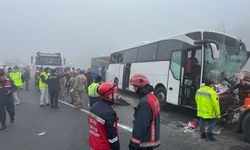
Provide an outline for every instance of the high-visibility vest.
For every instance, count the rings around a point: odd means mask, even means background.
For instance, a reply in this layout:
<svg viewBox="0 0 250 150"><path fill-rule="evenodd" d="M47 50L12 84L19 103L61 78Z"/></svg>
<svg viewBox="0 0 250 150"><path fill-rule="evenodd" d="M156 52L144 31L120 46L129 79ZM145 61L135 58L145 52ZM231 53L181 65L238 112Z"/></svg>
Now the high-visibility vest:
<svg viewBox="0 0 250 150"><path fill-rule="evenodd" d="M195 96L195 98L197 106L197 116L205 119L220 118L220 107L219 102L217 96L217 94L215 90L208 86L204 86L199 89L198 90Z"/></svg>
<svg viewBox="0 0 250 150"><path fill-rule="evenodd" d="M88 88L88 96L93 97L99 97L99 94L97 93L97 89L99 85L98 83L93 82Z"/></svg>
<svg viewBox="0 0 250 150"><path fill-rule="evenodd" d="M15 72L11 72L9 75L11 79L12 80L13 80L15 86L18 87L22 87L23 86L22 77L22 73L19 71Z"/></svg>
<svg viewBox="0 0 250 150"><path fill-rule="evenodd" d="M47 87L47 83L43 82L41 78L42 77L39 77L39 88L42 88ZM48 77L47 73L43 71L40 76L42 75L43 75L46 81L48 79Z"/></svg>

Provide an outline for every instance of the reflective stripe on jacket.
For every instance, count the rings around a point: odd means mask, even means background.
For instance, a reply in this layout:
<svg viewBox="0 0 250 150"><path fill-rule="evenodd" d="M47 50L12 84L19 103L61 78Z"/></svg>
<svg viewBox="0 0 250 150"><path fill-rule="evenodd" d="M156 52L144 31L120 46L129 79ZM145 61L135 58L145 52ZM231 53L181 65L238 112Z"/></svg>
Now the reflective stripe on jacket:
<svg viewBox="0 0 250 150"><path fill-rule="evenodd" d="M150 93L143 97L142 98L139 103L135 110L134 116L135 120L134 119L133 126L132 137L130 140L130 145L134 147L141 148L154 148L159 146L160 144L160 106L159 102L155 96L156 95L154 95Z"/></svg>
<svg viewBox="0 0 250 150"><path fill-rule="evenodd" d="M43 88L47 87L47 83L42 81L41 77L39 79L39 88ZM48 74L47 73L43 71L40 76L42 76L43 76L46 81L48 78Z"/></svg>
<svg viewBox="0 0 250 150"><path fill-rule="evenodd" d="M15 71L17 72L11 72L9 76L10 76L11 80L13 80L15 86L18 87L22 87L23 86L22 77L22 73L19 71Z"/></svg>
<svg viewBox="0 0 250 150"><path fill-rule="evenodd" d="M97 89L99 85L98 83L93 82L88 88L88 96L93 97L99 97L99 94L97 93Z"/></svg>
<svg viewBox="0 0 250 150"><path fill-rule="evenodd" d="M93 105L91 106L89 115L88 116L89 136L89 145L91 150L120 150L120 147L118 133L118 120L116 112L113 109L110 102L106 100L101 100L101 99Z"/></svg>
<svg viewBox="0 0 250 150"><path fill-rule="evenodd" d="M216 91L212 88L208 86L202 86L197 92L195 96L195 98L197 106L197 116L205 119L220 118L220 107L219 102L218 100Z"/></svg>

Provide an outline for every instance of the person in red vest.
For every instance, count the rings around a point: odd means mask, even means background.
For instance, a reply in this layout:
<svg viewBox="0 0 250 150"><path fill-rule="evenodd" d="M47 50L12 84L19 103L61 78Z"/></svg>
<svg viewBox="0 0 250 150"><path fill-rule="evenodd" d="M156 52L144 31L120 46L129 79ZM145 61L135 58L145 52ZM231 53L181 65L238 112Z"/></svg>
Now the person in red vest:
<svg viewBox="0 0 250 150"><path fill-rule="evenodd" d="M160 105L158 100L155 95L151 94L153 90L153 88L150 84L148 79L145 75L141 74L134 74L130 80L130 84L132 85L134 89L136 94L139 96L140 100L136 108L135 107L133 126L132 137L130 140L129 146L129 150L140 150L144 149L149 150L153 150L153 148L158 147L160 144Z"/></svg>
<svg viewBox="0 0 250 150"><path fill-rule="evenodd" d="M120 150L120 146L118 134L118 118L116 113L112 107L115 101L117 96L116 97L117 86L110 82L104 82L99 86L97 90L99 95L100 95L99 100L90 107L90 112L88 116L89 134L89 145L91 150Z"/></svg>

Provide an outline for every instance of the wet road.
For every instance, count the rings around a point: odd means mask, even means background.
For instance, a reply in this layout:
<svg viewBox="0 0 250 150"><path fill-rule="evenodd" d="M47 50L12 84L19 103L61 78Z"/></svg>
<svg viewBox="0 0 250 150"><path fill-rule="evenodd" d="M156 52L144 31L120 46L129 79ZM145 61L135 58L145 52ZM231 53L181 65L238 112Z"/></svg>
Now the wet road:
<svg viewBox="0 0 250 150"><path fill-rule="evenodd" d="M44 149L53 150L89 150L88 141L88 136L87 113L88 113L87 98L85 94L84 96L83 103L84 105L82 110L76 109L67 104L68 98L67 96L65 102L59 104L60 108L58 109L52 109L49 107L39 108L39 92L34 88L30 91L21 91L21 98L22 100L20 105L16 107L16 123L11 126L8 119L7 122L8 128L5 130L0 132L0 150L46 150ZM163 150L181 150L220 149L231 150L250 149L250 145L245 142L242 135L234 133L228 129L223 130L221 134L216 136L217 140L216 142L211 142L199 139L199 131L190 132L179 126L181 123L185 123L189 120L195 117L195 112L188 110L174 107L169 105L169 106L163 108L161 112L161 146L156 149ZM123 97L130 105L123 106L119 105L113 105L118 114L120 126L119 131L121 150L126 150L131 133L133 109L136 105L138 101L133 97L123 94ZM40 133L44 135L37 135Z"/></svg>

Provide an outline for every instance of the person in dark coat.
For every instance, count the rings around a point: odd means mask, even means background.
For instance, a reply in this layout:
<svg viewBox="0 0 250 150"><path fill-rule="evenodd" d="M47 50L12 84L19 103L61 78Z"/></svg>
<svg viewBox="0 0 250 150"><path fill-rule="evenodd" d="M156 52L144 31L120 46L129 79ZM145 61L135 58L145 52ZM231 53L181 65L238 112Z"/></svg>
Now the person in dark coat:
<svg viewBox="0 0 250 150"><path fill-rule="evenodd" d="M240 101L239 102L240 104L244 104L244 101L247 96L247 92L250 90L250 86L244 79L240 79L240 83L232 87L230 90L233 91L236 89L238 89L238 96Z"/></svg>
<svg viewBox="0 0 250 150"><path fill-rule="evenodd" d="M23 77L23 78L25 85L24 89L27 91L29 90L29 86L30 74L30 70L29 66L28 66L24 68Z"/></svg>
<svg viewBox="0 0 250 150"><path fill-rule="evenodd" d="M13 93L17 90L17 88L12 81L5 76L4 70L0 70L0 118L1 126L0 130L3 130L7 128L6 121L6 109L9 114L10 118L10 122L11 124L14 123L15 119L14 121L15 112L14 101Z"/></svg>
<svg viewBox="0 0 250 150"><path fill-rule="evenodd" d="M93 83L93 79L92 72L90 68L89 67L87 71L84 75L86 76L87 80L87 87L89 87L91 83L92 84Z"/></svg>
<svg viewBox="0 0 250 150"><path fill-rule="evenodd" d="M105 82L100 85L98 89L98 93L100 94L100 100L99 100L91 106L89 116L88 114L89 135L89 141L90 149L93 150L120 150L120 146L118 134L118 119L117 115L115 111L112 107L116 99L116 96L117 86L110 82Z"/></svg>
<svg viewBox="0 0 250 150"><path fill-rule="evenodd" d="M140 99L139 103L135 109L134 116L133 126L132 137L130 140L129 146L129 150L152 150L160 145L160 105L158 100L155 95L151 94L152 90L153 92L153 88L150 84L149 81L145 75L141 74L134 74L130 80L130 83L133 87L136 93L139 97Z"/></svg>
<svg viewBox="0 0 250 150"><path fill-rule="evenodd" d="M50 98L51 108L59 108L58 105L58 101L60 86L60 80L63 76L64 78L64 74L57 74L55 69L53 70L51 70L51 74L48 78L48 89Z"/></svg>

